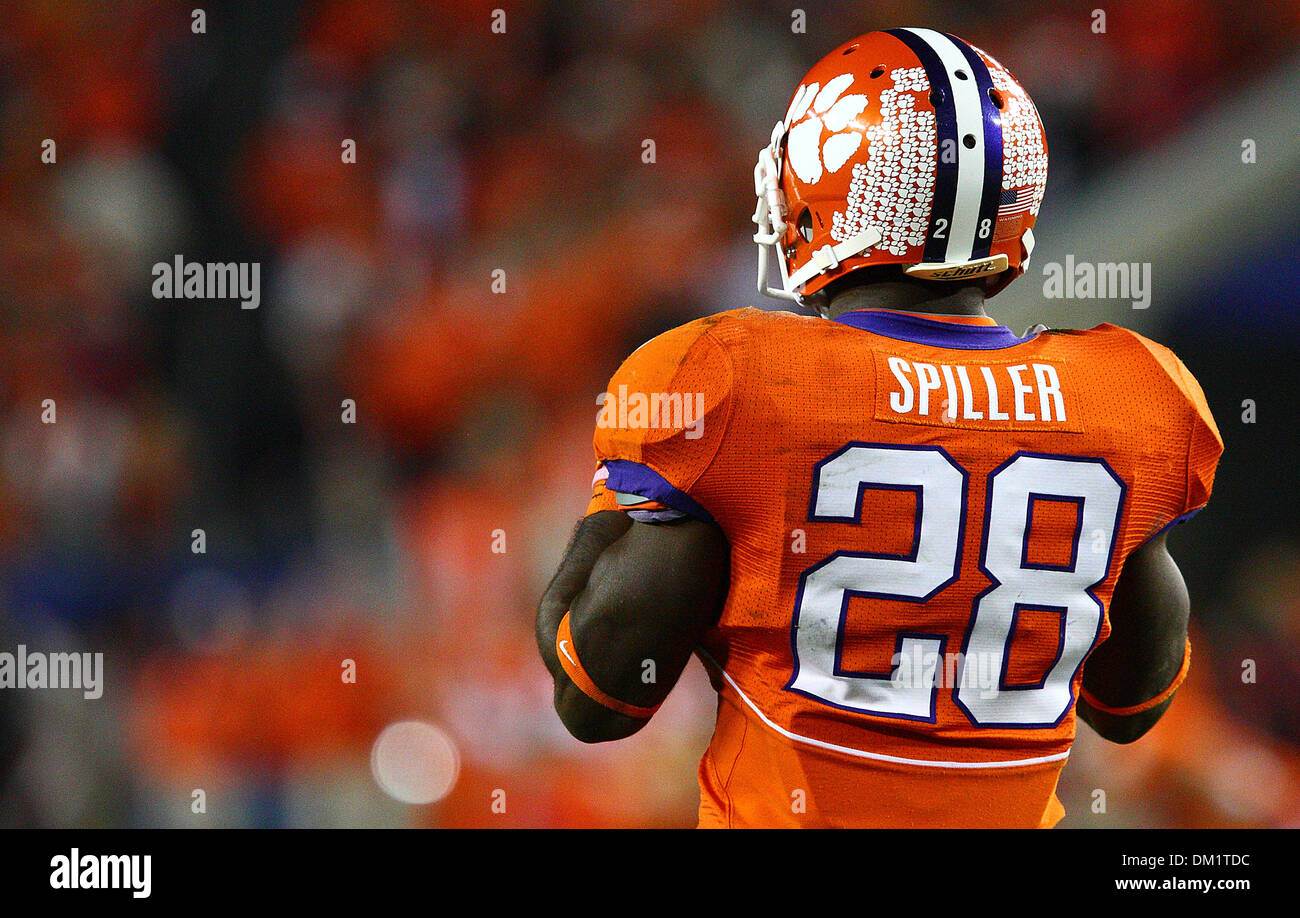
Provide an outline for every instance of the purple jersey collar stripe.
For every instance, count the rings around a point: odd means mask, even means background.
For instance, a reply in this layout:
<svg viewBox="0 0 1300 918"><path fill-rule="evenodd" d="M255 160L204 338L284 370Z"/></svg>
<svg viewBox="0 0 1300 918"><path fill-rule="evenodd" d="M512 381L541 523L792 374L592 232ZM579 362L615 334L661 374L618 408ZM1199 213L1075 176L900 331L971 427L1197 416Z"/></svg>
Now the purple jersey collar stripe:
<svg viewBox="0 0 1300 918"><path fill-rule="evenodd" d="M970 325L942 322L917 316L874 310L859 310L840 315L834 321L862 330L887 337L935 347L958 349L999 349L1017 345L1031 339L1017 337L1009 328L999 325Z"/></svg>

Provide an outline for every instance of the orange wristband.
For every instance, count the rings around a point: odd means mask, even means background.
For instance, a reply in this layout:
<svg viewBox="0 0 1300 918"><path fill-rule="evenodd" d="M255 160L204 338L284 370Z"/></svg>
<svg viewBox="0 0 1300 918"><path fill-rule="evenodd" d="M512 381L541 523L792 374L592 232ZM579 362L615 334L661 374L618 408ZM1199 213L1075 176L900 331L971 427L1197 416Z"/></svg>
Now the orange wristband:
<svg viewBox="0 0 1300 918"><path fill-rule="evenodd" d="M1182 664L1171 685L1158 695L1147 701L1136 705L1125 707L1110 707L1100 702L1081 685L1080 689L1081 697L1092 707L1102 712L1117 716L1129 716L1149 710L1163 703L1171 697L1184 680L1189 670L1191 652L1189 638L1185 646Z"/></svg>
<svg viewBox="0 0 1300 918"><path fill-rule="evenodd" d="M580 663L574 645L569 622L569 614L567 611L561 620L557 631L556 648L562 667L573 683L587 696L603 706L634 719L648 719L658 710L659 705L650 708L634 706L620 701L610 696L597 687Z"/></svg>

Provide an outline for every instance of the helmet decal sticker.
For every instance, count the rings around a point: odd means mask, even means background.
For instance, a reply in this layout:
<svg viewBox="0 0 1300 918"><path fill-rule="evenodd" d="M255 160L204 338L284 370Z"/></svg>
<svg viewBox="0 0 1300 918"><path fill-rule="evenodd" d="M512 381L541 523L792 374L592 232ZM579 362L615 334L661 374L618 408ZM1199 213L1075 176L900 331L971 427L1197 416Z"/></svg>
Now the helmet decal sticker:
<svg viewBox="0 0 1300 918"><path fill-rule="evenodd" d="M848 73L833 78L819 90L816 83L799 90L791 107L791 116L801 119L790 129L787 141L787 153L791 167L802 182L815 185L824 175L838 172L862 143L861 131L849 129L850 122L866 108L868 97L857 94L840 97L854 81L854 74ZM823 142L822 137L827 130L833 133Z"/></svg>
<svg viewBox="0 0 1300 918"><path fill-rule="evenodd" d="M1034 190L1030 213L1037 215L1045 192L1048 158L1044 146L1038 117L1032 103L1022 89L999 63L991 57L983 55L994 84L1006 103L1001 117L1004 149L1004 166L1001 186L1003 190L1018 189L1032 186Z"/></svg>
<svg viewBox="0 0 1300 918"><path fill-rule="evenodd" d="M784 120L784 126L787 130L792 123L803 117L820 87L819 83L815 82L811 84L801 85L792 100Z"/></svg>
<svg viewBox="0 0 1300 918"><path fill-rule="evenodd" d="M867 162L854 164L846 211L833 213L832 239L843 241L870 227L878 229L883 237L877 247L902 257L909 248L925 242L935 182L933 164L936 159L936 134L933 111L915 109L916 94L930 92L930 84L922 67L896 69L889 74L894 86L880 93L881 114L879 124L869 128L866 133L869 142Z"/></svg>

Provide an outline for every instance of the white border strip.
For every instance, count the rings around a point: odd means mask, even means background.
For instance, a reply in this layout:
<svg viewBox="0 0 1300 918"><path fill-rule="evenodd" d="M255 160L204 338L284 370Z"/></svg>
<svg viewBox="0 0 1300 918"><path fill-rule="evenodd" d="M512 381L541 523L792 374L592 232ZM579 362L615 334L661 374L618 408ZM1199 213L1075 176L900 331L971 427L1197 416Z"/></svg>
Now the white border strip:
<svg viewBox="0 0 1300 918"><path fill-rule="evenodd" d="M764 724L788 739L816 747L857 757L900 764L939 768L976 769L1002 768L1043 764L1068 758L1069 750L1062 753L1034 758L1010 761L982 762L959 762L912 759L865 751L821 741L797 734L783 728L772 721L748 698L726 671L718 665L710 659L726 681L751 710L757 715Z"/></svg>

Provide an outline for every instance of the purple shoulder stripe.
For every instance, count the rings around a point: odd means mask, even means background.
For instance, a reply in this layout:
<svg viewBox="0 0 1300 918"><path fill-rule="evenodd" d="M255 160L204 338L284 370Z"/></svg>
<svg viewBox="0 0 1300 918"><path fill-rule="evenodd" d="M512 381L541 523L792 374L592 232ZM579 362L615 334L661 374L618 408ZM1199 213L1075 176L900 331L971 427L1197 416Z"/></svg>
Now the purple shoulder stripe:
<svg viewBox="0 0 1300 918"><path fill-rule="evenodd" d="M608 490L641 496L658 502L688 515L707 522L716 523L711 514L694 499L674 486L658 473L646 466L629 460L607 460L604 465L610 472L605 485Z"/></svg>

